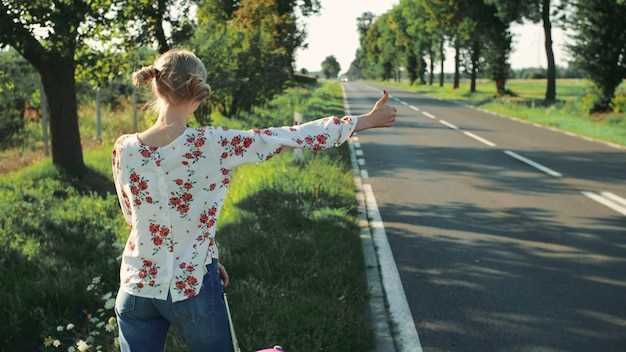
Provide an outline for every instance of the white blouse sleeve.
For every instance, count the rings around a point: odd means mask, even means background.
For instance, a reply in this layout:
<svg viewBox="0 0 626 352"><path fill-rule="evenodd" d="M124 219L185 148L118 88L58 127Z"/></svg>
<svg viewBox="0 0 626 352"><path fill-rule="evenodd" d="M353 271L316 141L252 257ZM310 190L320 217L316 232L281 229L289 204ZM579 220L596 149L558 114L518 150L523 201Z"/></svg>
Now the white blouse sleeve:
<svg viewBox="0 0 626 352"><path fill-rule="evenodd" d="M112 152L112 170L113 178L118 198L122 212L127 223L129 227L132 227L132 212L130 202L128 196L121 185L122 177L121 152L120 143L124 136L120 136L114 144Z"/></svg>
<svg viewBox="0 0 626 352"><path fill-rule="evenodd" d="M229 169L248 163L257 163L270 159L273 155L282 151L284 147L289 147L306 149L316 152L341 145L352 136L360 116L354 115L347 115L342 117L330 116L292 126L271 127L259 129L255 128L247 130L241 130L218 127L209 129L213 134L213 140L217 149L217 156L221 167Z"/></svg>

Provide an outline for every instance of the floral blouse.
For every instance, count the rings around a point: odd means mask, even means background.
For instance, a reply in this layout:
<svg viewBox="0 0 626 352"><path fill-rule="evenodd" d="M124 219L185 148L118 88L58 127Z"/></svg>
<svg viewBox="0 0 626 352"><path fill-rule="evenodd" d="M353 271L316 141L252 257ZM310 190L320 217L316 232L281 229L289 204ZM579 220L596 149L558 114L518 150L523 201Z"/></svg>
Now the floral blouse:
<svg viewBox="0 0 626 352"><path fill-rule="evenodd" d="M264 161L288 147L308 149L315 152L342 144L353 134L359 117L347 115L342 117L332 116L325 117L298 125L245 130L240 130L208 126L193 128L188 126L183 133L167 145L156 147L143 144L135 134L124 134L115 141L112 153L112 171L119 202L125 219L131 230L123 252L120 270L120 285L126 292L139 296L166 300L170 291L173 303L192 297L199 293L206 270L205 266L219 256L215 238L216 224L229 187L234 168L239 165Z"/></svg>

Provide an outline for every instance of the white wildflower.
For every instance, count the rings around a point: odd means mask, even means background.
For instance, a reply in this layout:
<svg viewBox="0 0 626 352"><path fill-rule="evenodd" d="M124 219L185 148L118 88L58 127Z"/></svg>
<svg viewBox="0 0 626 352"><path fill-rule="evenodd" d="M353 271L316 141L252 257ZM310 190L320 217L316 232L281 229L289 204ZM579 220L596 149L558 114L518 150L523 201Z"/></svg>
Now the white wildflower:
<svg viewBox="0 0 626 352"><path fill-rule="evenodd" d="M109 298L105 303L104 307L107 309L112 309L115 305L116 300L113 298Z"/></svg>
<svg viewBox="0 0 626 352"><path fill-rule="evenodd" d="M112 292L110 291L106 293L107 294L102 295L102 300L107 300L112 296Z"/></svg>
<svg viewBox="0 0 626 352"><path fill-rule="evenodd" d="M72 330L70 329L74 328L74 324L70 323L68 325L67 323L66 329L68 330Z"/></svg>
<svg viewBox="0 0 626 352"><path fill-rule="evenodd" d="M90 290L94 289L94 285L93 284L89 284L86 289L88 291L92 291Z"/></svg>
<svg viewBox="0 0 626 352"><path fill-rule="evenodd" d="M62 344L61 343L57 338L56 340L54 340L53 345L54 347L58 347Z"/></svg>
<svg viewBox="0 0 626 352"><path fill-rule="evenodd" d="M60 325L58 326L57 327L57 331L63 331L64 327Z"/></svg>
<svg viewBox="0 0 626 352"><path fill-rule="evenodd" d="M86 343L86 342L81 339L77 343L77 347L80 352L83 352L88 350L91 346Z"/></svg>
<svg viewBox="0 0 626 352"><path fill-rule="evenodd" d="M46 347L51 345L52 344L54 340L51 336L47 336L44 340L44 346L46 346Z"/></svg>
<svg viewBox="0 0 626 352"><path fill-rule="evenodd" d="M97 276L93 278L92 281L93 284L98 284L100 282L101 278L101 276Z"/></svg>

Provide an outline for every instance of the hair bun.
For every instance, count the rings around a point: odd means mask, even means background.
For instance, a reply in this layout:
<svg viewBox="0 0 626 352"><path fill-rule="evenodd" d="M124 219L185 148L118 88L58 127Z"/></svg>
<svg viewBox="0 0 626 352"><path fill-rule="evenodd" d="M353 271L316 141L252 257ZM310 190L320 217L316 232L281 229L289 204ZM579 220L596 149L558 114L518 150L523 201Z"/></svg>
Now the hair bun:
<svg viewBox="0 0 626 352"><path fill-rule="evenodd" d="M138 86L144 84L157 77L159 73L158 69L152 65L148 65L150 66L145 66L140 69L132 74L133 85Z"/></svg>

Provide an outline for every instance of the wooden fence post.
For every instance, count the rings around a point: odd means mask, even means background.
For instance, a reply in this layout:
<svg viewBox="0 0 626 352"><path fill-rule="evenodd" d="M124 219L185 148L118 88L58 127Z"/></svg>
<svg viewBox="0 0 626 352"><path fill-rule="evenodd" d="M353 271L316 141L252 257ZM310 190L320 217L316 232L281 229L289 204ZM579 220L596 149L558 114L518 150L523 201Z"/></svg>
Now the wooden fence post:
<svg viewBox="0 0 626 352"><path fill-rule="evenodd" d="M101 143L102 141L102 136L101 117L101 113L100 108L101 102L100 87L99 85L96 89L96 130L98 142Z"/></svg>
<svg viewBox="0 0 626 352"><path fill-rule="evenodd" d="M303 158L303 150L300 148L296 148L298 149L294 149L293 154L294 152L294 158L296 162L301 162ZM294 125L301 124L303 121L303 117L301 113L299 112L294 112L294 117L293 119Z"/></svg>
<svg viewBox="0 0 626 352"><path fill-rule="evenodd" d="M49 112L47 98L44 88L43 83L40 78L40 99L41 121L42 132L44 147L44 154L48 157L50 153L49 146L49 134L48 136Z"/></svg>

